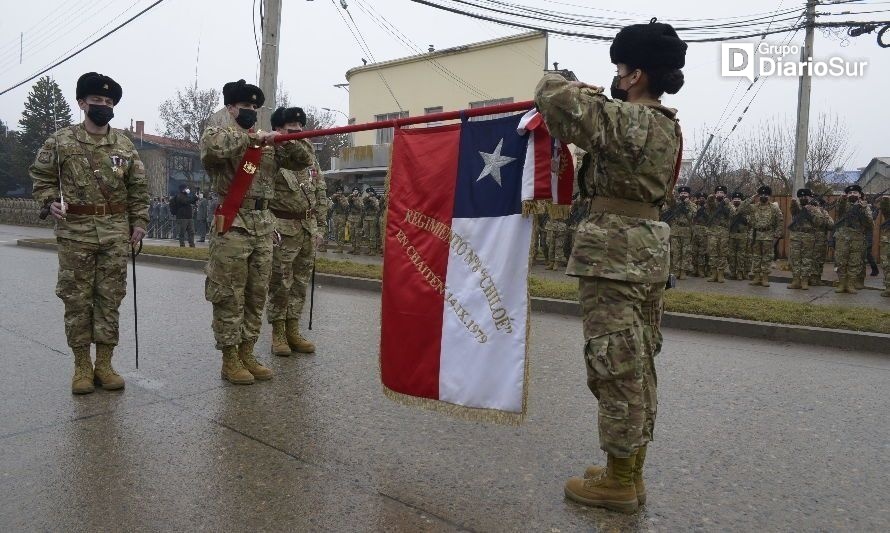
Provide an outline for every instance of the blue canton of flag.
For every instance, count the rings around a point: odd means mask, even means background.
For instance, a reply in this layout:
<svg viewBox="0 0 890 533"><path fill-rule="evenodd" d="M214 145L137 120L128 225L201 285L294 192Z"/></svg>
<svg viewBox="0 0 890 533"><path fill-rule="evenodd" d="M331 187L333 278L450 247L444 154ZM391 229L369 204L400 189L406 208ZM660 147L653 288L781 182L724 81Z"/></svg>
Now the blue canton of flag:
<svg viewBox="0 0 890 533"><path fill-rule="evenodd" d="M522 213L522 177L527 148L528 136L522 137L516 132L522 114L497 119L478 121L463 121L461 130L458 160L458 171L453 214L453 218L470 218L499 217Z"/></svg>

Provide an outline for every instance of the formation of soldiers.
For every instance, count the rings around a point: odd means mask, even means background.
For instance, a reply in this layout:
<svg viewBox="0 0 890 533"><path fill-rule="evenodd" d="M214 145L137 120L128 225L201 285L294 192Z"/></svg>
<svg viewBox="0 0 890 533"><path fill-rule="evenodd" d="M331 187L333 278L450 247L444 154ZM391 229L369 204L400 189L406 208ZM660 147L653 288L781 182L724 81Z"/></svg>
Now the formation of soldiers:
<svg viewBox="0 0 890 533"><path fill-rule="evenodd" d="M589 209L589 200L582 197L576 192L569 210L557 205L548 205L546 211L535 215L535 225L536 233L533 260L537 262L539 256L543 258L546 270L557 270L566 266L573 246L573 236L579 222L587 216Z"/></svg>
<svg viewBox="0 0 890 533"><path fill-rule="evenodd" d="M386 206L386 197L378 194L374 187L368 187L363 191L357 186L352 189L350 194L346 195L343 185L338 185L329 199L329 210L332 228L331 233L332 239L336 245L333 253L344 253L346 244L350 245L349 254L361 254L363 248L366 255L380 255L382 251L382 237L385 233L384 229Z"/></svg>
<svg viewBox="0 0 890 533"><path fill-rule="evenodd" d="M759 187L756 195L746 199L740 192L733 193L727 202L726 187L718 185L710 196L699 192L692 198L690 187L679 187L663 208L661 218L671 226L671 272L681 281L689 276L707 277L710 282L724 283L726 278L734 280L750 280L750 285L768 287L777 243L784 235L785 223L783 214L777 203L771 201L772 192L769 186ZM823 283L822 276L832 234L835 248L835 265L838 276L836 292L852 294L865 287L866 263L878 210L882 212L884 221L880 229L885 286L882 296L890 297L890 280L885 242L890 236L890 212L884 207L890 200L883 196L873 212L858 185L850 185L837 203L837 221L831 217L824 199L818 197L808 188L798 189L790 207L791 220L787 227L790 241L789 264L793 278L787 288L804 290Z"/></svg>

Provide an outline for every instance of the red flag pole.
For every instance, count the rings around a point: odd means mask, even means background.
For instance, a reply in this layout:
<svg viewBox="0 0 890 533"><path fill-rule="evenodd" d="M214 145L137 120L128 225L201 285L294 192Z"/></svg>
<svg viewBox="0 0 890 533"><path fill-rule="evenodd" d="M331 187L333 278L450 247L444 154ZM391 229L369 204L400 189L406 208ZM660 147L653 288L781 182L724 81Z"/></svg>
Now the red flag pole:
<svg viewBox="0 0 890 533"><path fill-rule="evenodd" d="M462 117L471 117L512 112L525 111L534 107L534 101L518 102L464 110L429 114L416 117L375 122L317 130L306 131L290 134L280 134L275 137L275 142L282 142L290 140L317 137L388 128L395 128L403 126L458 119Z"/></svg>

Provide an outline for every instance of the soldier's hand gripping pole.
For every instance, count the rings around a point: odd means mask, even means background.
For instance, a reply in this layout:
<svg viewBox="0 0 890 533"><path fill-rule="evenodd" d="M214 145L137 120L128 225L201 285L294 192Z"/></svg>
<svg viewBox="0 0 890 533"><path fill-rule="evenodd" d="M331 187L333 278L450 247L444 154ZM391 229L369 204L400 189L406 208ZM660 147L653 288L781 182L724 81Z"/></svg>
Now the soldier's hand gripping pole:
<svg viewBox="0 0 890 533"><path fill-rule="evenodd" d="M136 244L131 244L132 275L133 287L134 319L135 347L135 353L136 369L139 369L139 347L138 324L138 319L137 296L136 291L137 287L136 266L136 258L142 251L143 242L141 240Z"/></svg>
<svg viewBox="0 0 890 533"><path fill-rule="evenodd" d="M316 270L316 257L317 251L313 249L313 262L311 274L310 302L309 313L309 317L308 328L311 332L313 321L314 297L315 290Z"/></svg>

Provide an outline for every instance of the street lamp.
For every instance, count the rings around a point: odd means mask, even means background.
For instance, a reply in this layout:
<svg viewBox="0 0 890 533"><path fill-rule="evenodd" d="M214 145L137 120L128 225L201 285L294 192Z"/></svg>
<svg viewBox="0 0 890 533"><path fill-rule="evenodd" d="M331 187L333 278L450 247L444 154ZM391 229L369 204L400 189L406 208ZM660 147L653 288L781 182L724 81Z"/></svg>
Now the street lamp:
<svg viewBox="0 0 890 533"><path fill-rule="evenodd" d="M347 125L349 121L349 116L345 113L339 110L325 107L322 108L322 109L329 112L334 112L339 113L345 117L347 121Z"/></svg>

